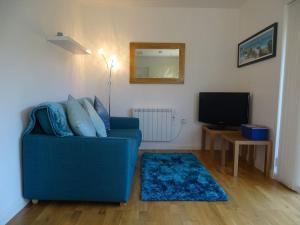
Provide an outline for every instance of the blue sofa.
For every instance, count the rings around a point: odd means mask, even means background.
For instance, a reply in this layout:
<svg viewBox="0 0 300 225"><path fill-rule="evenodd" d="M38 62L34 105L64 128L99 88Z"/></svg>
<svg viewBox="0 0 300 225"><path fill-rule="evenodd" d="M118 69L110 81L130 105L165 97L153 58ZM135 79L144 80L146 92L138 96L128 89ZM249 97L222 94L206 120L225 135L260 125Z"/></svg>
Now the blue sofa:
<svg viewBox="0 0 300 225"><path fill-rule="evenodd" d="M51 136L45 134L37 127L28 134L24 135L22 141L22 161L23 183L23 194L24 198L34 200L52 200L85 201L112 202L126 203L129 200L138 156L138 149L141 142L141 132L139 129L139 122L137 118L129 118L113 117L110 119L111 125L111 129L108 133L108 137L104 138L96 138L76 136L62 137Z"/></svg>

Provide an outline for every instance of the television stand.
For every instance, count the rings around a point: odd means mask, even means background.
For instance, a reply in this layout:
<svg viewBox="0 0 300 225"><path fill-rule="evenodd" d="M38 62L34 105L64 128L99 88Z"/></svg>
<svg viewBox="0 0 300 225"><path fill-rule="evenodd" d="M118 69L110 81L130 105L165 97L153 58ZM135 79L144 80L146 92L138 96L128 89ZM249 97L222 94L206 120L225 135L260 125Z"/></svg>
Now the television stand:
<svg viewBox="0 0 300 225"><path fill-rule="evenodd" d="M207 125L203 125L202 128L202 135L201 146L201 150L206 150L206 140L208 136L209 138L209 149L212 161L214 158L215 144L216 138L226 134L240 134L240 130L239 128L227 127L212 126Z"/></svg>
<svg viewBox="0 0 300 225"><path fill-rule="evenodd" d="M218 125L207 125L207 128L211 130L224 131L239 131L240 129L240 127L233 127Z"/></svg>

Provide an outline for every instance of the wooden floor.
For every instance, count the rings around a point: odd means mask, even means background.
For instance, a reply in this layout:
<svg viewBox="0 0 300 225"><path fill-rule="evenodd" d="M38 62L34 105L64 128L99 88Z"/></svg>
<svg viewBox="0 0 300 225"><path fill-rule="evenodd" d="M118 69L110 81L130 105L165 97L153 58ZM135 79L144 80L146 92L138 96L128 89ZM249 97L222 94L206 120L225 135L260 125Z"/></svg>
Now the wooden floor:
<svg viewBox="0 0 300 225"><path fill-rule="evenodd" d="M211 172L214 177L224 188L231 199L227 202L210 203L206 202L144 202L140 201L140 189L139 166L137 170L130 202L125 206L120 206L116 204L88 203L52 202L41 202L36 205L29 205L25 208L7 224L14 225L55 225L59 224L64 225L171 225L260 225L300 225L300 195L297 194L287 189L278 183L269 179L264 178L262 174L253 168L244 165L240 165L239 176L234 179L231 167L219 168L219 162L211 163L206 152L194 152L201 160Z"/></svg>

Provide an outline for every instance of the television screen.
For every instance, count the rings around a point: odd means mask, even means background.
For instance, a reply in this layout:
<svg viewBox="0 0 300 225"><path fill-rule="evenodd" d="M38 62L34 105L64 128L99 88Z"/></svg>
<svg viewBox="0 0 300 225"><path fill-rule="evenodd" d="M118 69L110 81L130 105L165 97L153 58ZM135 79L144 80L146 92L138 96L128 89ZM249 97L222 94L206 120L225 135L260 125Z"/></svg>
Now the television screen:
<svg viewBox="0 0 300 225"><path fill-rule="evenodd" d="M238 126L248 123L249 115L249 107L250 93L240 93L218 92L201 92L199 95L199 121L210 124L220 126Z"/></svg>

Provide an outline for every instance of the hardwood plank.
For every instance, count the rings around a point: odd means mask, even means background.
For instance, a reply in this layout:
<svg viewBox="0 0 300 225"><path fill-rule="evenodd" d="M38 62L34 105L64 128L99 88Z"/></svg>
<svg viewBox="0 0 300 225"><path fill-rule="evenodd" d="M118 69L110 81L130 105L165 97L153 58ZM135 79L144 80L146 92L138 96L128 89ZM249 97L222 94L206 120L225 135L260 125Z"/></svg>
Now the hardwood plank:
<svg viewBox="0 0 300 225"><path fill-rule="evenodd" d="M172 225L255 225L296 225L300 224L300 195L286 188L277 182L268 178L265 178L263 173L252 167L240 159L239 176L233 178L232 159L226 167L220 167L221 154L220 150L215 152L216 159L212 162L209 151L192 151L203 163L210 171L213 176L229 195L229 202L150 202L140 201L140 162L136 172L131 197L128 204L121 207L117 204L94 203L84 202L59 202L41 201L36 205L30 204L25 208L7 224L12 225L83 225Z"/></svg>

